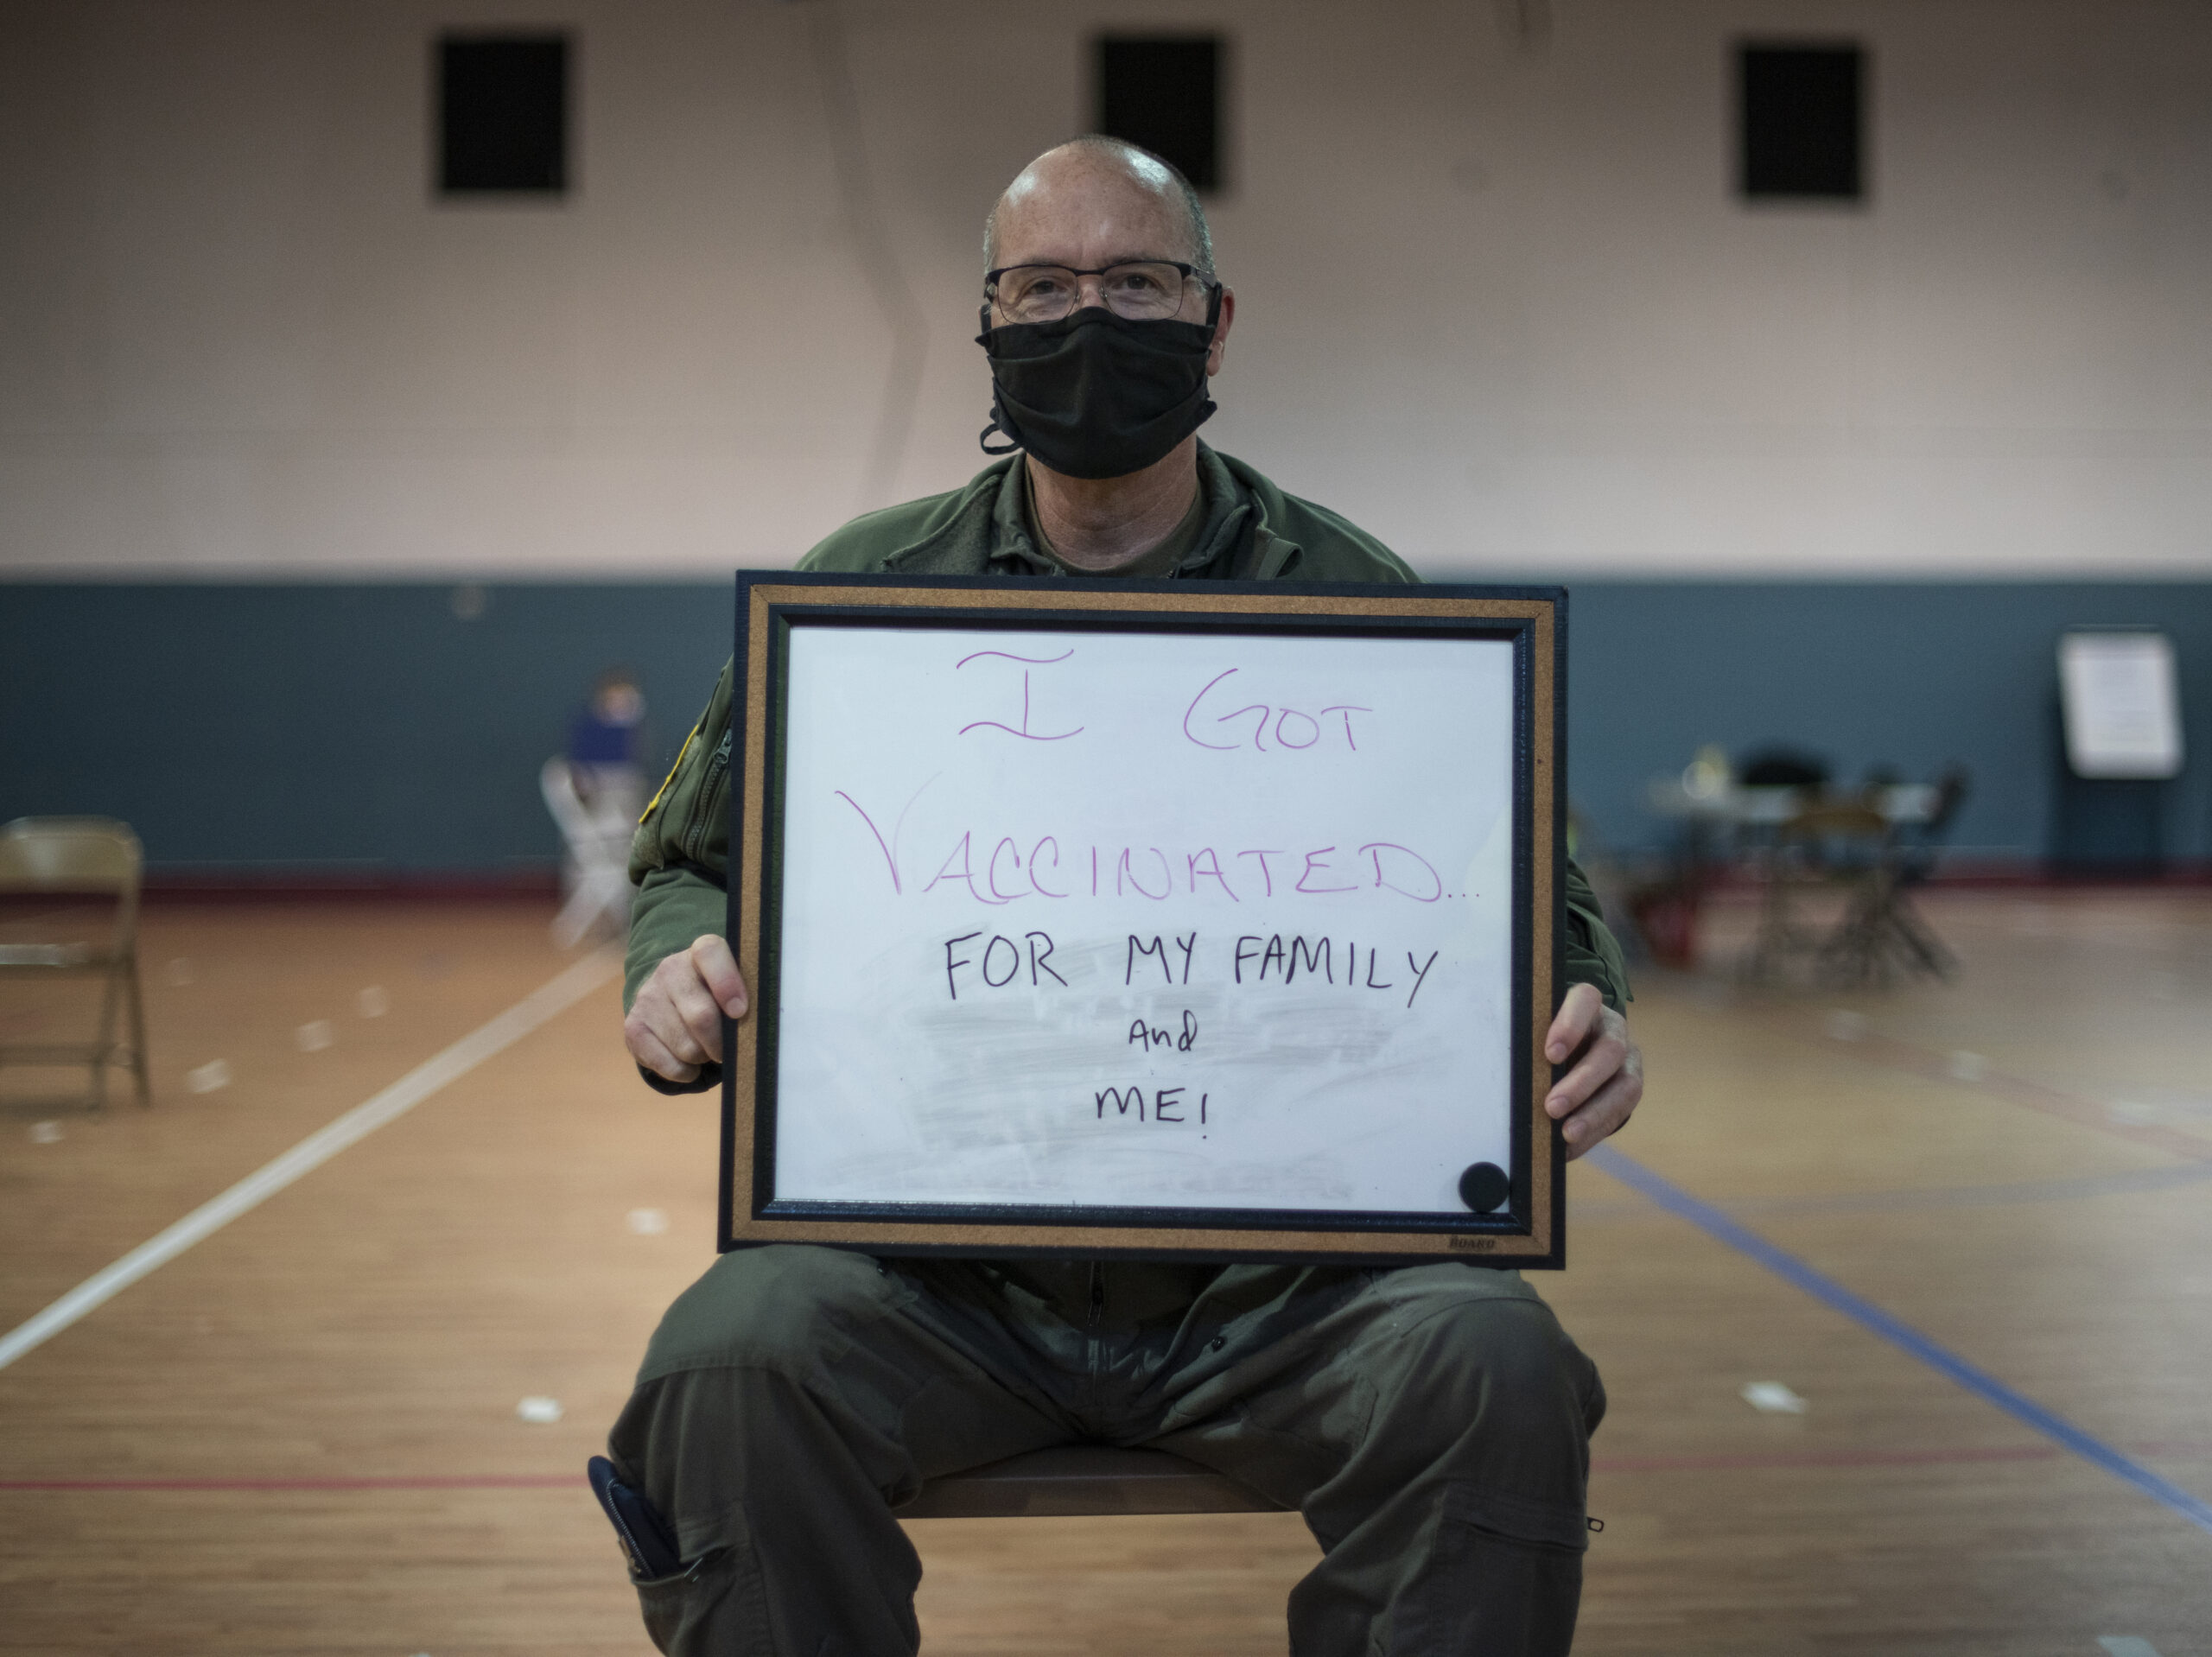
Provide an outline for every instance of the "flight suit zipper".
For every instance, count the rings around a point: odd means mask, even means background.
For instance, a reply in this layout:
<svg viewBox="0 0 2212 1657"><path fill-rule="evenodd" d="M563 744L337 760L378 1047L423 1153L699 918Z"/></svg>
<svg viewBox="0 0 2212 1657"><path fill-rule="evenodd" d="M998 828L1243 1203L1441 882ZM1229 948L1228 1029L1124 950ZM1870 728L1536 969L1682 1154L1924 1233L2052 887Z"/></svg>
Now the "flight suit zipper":
<svg viewBox="0 0 2212 1657"><path fill-rule="evenodd" d="M702 861L703 845L713 823L717 792L725 778L730 761L734 731L726 729L717 747L709 759L683 832L677 841L686 859L696 863ZM723 800L723 811L727 811L727 797Z"/></svg>
<svg viewBox="0 0 2212 1657"><path fill-rule="evenodd" d="M1105 1305L1105 1293L1102 1263L1093 1260L1088 1264L1089 1301L1085 1345L1090 1406L1096 1411L1100 1400L1101 1382L1100 1372L1103 1357L1103 1344L1101 1328Z"/></svg>

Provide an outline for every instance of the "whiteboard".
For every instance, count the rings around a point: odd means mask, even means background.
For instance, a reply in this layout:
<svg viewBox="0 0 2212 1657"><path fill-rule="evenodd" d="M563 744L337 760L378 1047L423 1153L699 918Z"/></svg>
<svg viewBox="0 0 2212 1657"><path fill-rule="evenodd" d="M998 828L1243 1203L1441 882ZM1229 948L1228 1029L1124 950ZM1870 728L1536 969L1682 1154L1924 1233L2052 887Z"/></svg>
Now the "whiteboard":
<svg viewBox="0 0 2212 1657"><path fill-rule="evenodd" d="M2184 759L2175 657L2170 638L2158 632L2074 632L2061 636L2059 650L2063 716L2069 767L2083 778L2166 779L2179 775Z"/></svg>
<svg viewBox="0 0 2212 1657"><path fill-rule="evenodd" d="M1515 648L1510 639L1413 633L1389 638L1007 627L793 625L782 663L780 856L773 1006L775 1201L1470 1216L1459 1181L1474 1163L1513 1166Z"/></svg>

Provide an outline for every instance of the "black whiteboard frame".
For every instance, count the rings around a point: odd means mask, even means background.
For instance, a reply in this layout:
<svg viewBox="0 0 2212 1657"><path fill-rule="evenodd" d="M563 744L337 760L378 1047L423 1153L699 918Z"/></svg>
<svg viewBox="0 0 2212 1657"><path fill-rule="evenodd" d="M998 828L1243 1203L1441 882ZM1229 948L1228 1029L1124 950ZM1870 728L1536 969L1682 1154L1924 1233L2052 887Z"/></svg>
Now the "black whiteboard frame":
<svg viewBox="0 0 2212 1657"><path fill-rule="evenodd" d="M749 1019L725 1025L718 1248L805 1241L888 1256L1096 1258L1395 1265L1449 1258L1502 1267L1553 1270L1565 1266L1565 1147L1541 1101L1556 1072L1541 1058L1541 1032L1563 994L1566 844L1567 593L1563 587L906 576L737 571L731 722L727 934L753 994ZM869 626L1283 634L1484 637L1513 643L1513 1088L1509 1198L1492 1214L1427 1215L1318 1210L777 1200L773 1190L778 1072L785 696L789 637L795 626Z"/></svg>

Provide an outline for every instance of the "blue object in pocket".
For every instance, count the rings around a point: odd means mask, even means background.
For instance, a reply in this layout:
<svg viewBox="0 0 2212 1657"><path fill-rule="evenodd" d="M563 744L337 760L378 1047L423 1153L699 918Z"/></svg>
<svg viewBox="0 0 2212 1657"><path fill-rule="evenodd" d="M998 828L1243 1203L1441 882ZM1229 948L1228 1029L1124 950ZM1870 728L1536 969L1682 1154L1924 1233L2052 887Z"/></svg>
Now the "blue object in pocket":
<svg viewBox="0 0 2212 1657"><path fill-rule="evenodd" d="M681 1563L677 1546L664 1521L643 1495L621 1482L613 1463L607 1457L594 1456L588 1463L588 1475L594 1491L618 1535L634 1578L645 1581L668 1577L678 1571Z"/></svg>

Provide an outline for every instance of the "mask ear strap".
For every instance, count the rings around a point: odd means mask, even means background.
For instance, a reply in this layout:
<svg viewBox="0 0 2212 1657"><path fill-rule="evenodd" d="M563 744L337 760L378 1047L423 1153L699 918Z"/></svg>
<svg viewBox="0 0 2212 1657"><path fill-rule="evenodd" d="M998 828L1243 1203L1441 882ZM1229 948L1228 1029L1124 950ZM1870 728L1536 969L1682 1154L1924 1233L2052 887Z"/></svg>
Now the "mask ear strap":
<svg viewBox="0 0 2212 1657"><path fill-rule="evenodd" d="M978 435L979 448L988 455L997 457L1018 452L1020 448L999 423L995 399L990 421ZM991 330L990 305L987 301L979 309L979 321L982 330L976 342L988 346ZM1004 446L994 448L988 440L995 430L1008 437L1009 441Z"/></svg>

